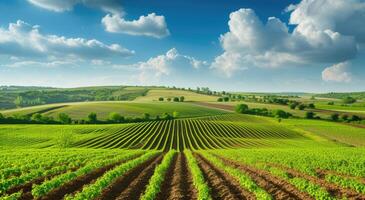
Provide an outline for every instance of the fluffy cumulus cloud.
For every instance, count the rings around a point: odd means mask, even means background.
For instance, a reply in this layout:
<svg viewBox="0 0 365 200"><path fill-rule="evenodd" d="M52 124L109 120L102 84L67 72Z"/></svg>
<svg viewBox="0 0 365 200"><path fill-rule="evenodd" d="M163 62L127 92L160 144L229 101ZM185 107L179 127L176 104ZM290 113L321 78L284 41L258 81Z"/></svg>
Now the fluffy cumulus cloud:
<svg viewBox="0 0 365 200"><path fill-rule="evenodd" d="M138 76L136 77L140 83L145 84L158 83L162 79L179 76L186 78L186 76L190 76L195 72L196 72L209 65L206 61L199 60L187 55L180 54L174 47L164 54L149 58L147 61L137 63L128 65L113 65L114 68L127 69L133 68L137 70Z"/></svg>
<svg viewBox="0 0 365 200"><path fill-rule="evenodd" d="M141 36L149 36L157 38L162 38L170 35L164 16L151 13L145 16L143 15L138 18L140 19L129 21L125 19L125 14L123 11L121 3L123 1L115 0L61 0L63 1L55 0L27 0L32 4L42 8L57 12L70 11L75 5L80 4L91 7L99 8L108 13L104 18L103 16L102 22L107 32L118 33L122 33L132 35Z"/></svg>
<svg viewBox="0 0 365 200"><path fill-rule="evenodd" d="M102 20L102 22L105 27L106 31L114 33L123 33L133 35L137 35L150 36L160 38L167 36L170 34L166 24L164 16L160 16L155 14L156 13L152 13L145 16L140 16L138 20L128 21L123 18L119 15L111 14L106 15Z"/></svg>
<svg viewBox="0 0 365 200"><path fill-rule="evenodd" d="M116 13L121 13L122 11L121 1L117 0L28 0L28 2L32 3L32 4L45 9L57 12L61 12L68 11L72 10L74 6L78 4L82 4L89 7L99 8L107 12Z"/></svg>
<svg viewBox="0 0 365 200"><path fill-rule="evenodd" d="M221 45L224 51L222 55L217 56L210 67L223 72L228 76L232 75L235 71L244 69L250 66L265 67L273 68L291 65L318 64L339 63L353 59L358 53L360 44L364 42L365 33L363 23L365 20L365 2L361 0L304 0L297 5L291 5L285 10L291 13L289 23L296 26L293 31L289 31L287 24L274 17L270 17L265 23L261 21L252 9L241 9L230 14L229 24L229 32L221 35L220 39Z"/></svg>
<svg viewBox="0 0 365 200"><path fill-rule="evenodd" d="M322 73L322 78L324 81L343 82L350 82L351 80L351 73L347 72L347 71L349 64L348 62L343 62L341 63L335 64L331 66L324 69Z"/></svg>
<svg viewBox="0 0 365 200"><path fill-rule="evenodd" d="M70 58L85 59L94 58L92 59L103 58L112 56L123 57L133 55L133 52L117 44L107 45L100 41L93 39L90 40L82 38L67 38L62 36L42 34L39 29L39 26L33 26L20 20L15 23L10 23L7 29L0 28L0 55L7 55L15 57L41 57L52 58L52 57L65 59Z"/></svg>

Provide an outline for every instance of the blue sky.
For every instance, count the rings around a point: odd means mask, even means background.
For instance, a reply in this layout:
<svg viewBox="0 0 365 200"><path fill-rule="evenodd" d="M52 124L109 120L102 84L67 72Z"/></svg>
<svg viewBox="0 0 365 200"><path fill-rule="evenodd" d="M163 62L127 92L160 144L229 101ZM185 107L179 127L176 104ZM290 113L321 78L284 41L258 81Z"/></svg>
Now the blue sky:
<svg viewBox="0 0 365 200"><path fill-rule="evenodd" d="M284 91L322 92L335 91L365 91L364 47L365 39L365 2L361 0L336 0L329 4L327 0L279 1L275 0L247 1L228 0L202 1L186 0L182 1L146 0L65 0L61 1L41 0L14 0L0 2L0 85L28 85L66 87L97 85L161 85L185 87L206 86L216 90L277 92Z"/></svg>

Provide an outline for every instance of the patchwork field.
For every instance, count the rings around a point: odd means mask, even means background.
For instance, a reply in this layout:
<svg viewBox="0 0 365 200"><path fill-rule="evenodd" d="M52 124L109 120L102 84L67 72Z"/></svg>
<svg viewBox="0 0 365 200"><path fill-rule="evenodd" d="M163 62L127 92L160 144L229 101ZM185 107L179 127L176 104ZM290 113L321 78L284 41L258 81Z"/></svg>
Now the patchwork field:
<svg viewBox="0 0 365 200"><path fill-rule="evenodd" d="M189 103L141 102L99 102L74 104L47 110L42 106L43 114L51 116L64 112L76 118L85 115L92 109L97 110L98 116L106 116L109 111L119 111L127 116L138 116L146 112L155 115L165 112L179 112L179 118L170 120L154 120L145 122L120 124L70 125L2 124L0 128L0 199L64 199L68 200L101 199L136 199L148 200L197 199L201 200L242 199L365 199L365 135L364 128L324 121L301 119L282 119L233 113L228 110L234 107L229 104L216 104L209 106L204 103ZM36 112L33 107L30 112Z"/></svg>

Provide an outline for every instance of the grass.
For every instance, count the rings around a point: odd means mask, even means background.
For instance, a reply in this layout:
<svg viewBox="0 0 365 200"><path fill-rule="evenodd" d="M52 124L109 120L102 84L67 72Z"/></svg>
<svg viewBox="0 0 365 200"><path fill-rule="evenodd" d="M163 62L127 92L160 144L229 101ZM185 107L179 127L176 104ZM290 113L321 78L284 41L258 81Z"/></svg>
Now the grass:
<svg viewBox="0 0 365 200"><path fill-rule="evenodd" d="M195 92L184 90L164 89L153 89L149 90L146 96L142 96L137 98L136 101L158 101L159 98L162 97L166 99L169 98L184 96L185 97L185 101L216 101L218 97L195 93Z"/></svg>
<svg viewBox="0 0 365 200"><path fill-rule="evenodd" d="M301 121L296 122L292 120L284 120L280 123L271 118L256 116L233 114L220 115L207 117L200 117L193 119L187 119L167 120L130 124L90 125L2 125L0 128L0 146L4 148L15 147L19 147L23 148L30 147L36 148L45 147L59 147L68 146L88 148L133 148L166 150L173 149L181 150L188 149L207 149L238 148L242 147L247 148L288 147L316 147L317 145L328 146L335 146L339 143L348 143L353 140L353 145L360 146L364 143L365 138L361 136L363 129L353 127L343 126L341 130L350 130L352 134L347 136L342 134L342 138L335 142L324 134L319 135L316 129L312 131L307 129L311 127L307 125L299 126L295 125ZM313 123L308 120L303 120L303 123ZM328 126L337 124L328 122ZM324 132L328 127L323 127ZM358 138L352 139L358 134Z"/></svg>
<svg viewBox="0 0 365 200"><path fill-rule="evenodd" d="M315 134L321 137L326 138L329 140L348 145L353 146L361 146L361 147L365 146L365 129L344 124L315 120L293 119L289 119L282 122L285 126L290 127L293 129L298 128L302 130L310 132Z"/></svg>
<svg viewBox="0 0 365 200"><path fill-rule="evenodd" d="M175 111L179 112L179 117L192 117L221 114L225 111L220 111L187 103L181 102L123 102L109 101L107 102L87 102L63 104L56 104L44 106L39 106L17 109L10 110L2 112L7 116L10 116L16 114L24 115L39 112L49 116L57 117L58 113L67 113L71 118L76 119L85 119L90 112L95 112L100 120L104 120L108 118L109 113L114 112L120 113L122 115L128 117L141 117L145 113L149 113L153 118L157 115L161 116L164 112L171 114Z"/></svg>

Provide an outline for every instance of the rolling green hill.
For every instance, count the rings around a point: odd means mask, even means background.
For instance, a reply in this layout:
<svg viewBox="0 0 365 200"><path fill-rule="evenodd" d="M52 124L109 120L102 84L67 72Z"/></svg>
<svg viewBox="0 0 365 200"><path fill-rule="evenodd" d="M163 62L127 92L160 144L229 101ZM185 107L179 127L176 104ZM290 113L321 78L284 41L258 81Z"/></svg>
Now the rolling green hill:
<svg viewBox="0 0 365 200"><path fill-rule="evenodd" d="M100 120L106 120L111 112L116 112L126 117L141 117L145 113L149 113L153 118L157 115L161 116L164 112L171 114L175 111L179 113L179 117L192 117L221 114L226 112L223 111L182 102L132 102L110 101L106 101L104 102L89 102L71 103L53 104L38 106L17 109L7 110L2 112L5 116L20 115L31 115L35 113L41 113L48 116L56 117L60 113L65 113L74 119L85 119L90 112L95 112Z"/></svg>

